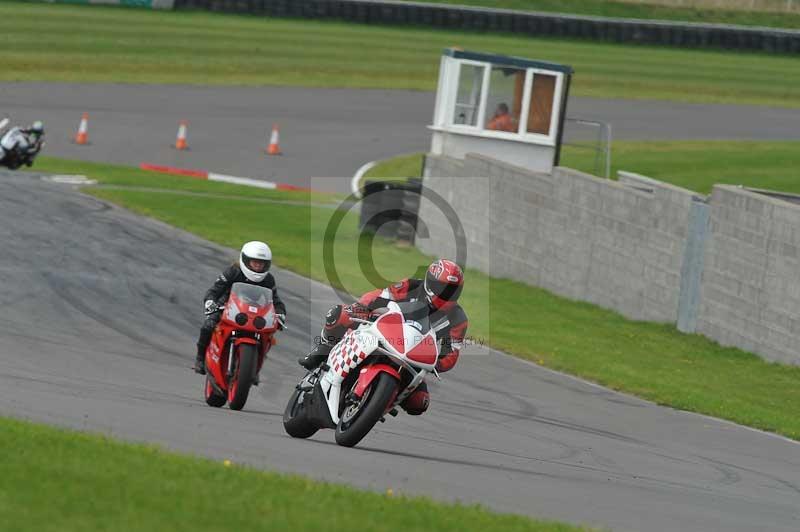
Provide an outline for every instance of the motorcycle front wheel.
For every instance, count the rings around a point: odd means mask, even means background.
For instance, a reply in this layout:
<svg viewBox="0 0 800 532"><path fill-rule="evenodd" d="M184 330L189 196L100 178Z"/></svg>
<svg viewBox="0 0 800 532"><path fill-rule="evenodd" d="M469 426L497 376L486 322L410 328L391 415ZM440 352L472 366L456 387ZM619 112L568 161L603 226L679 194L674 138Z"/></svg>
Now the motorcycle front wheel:
<svg viewBox="0 0 800 532"><path fill-rule="evenodd" d="M335 437L337 444L347 447L352 447L360 442L383 416L396 394L398 383L397 379L387 373L381 372L364 392L360 400L346 404L336 428Z"/></svg>
<svg viewBox="0 0 800 532"><path fill-rule="evenodd" d="M249 344L241 344L238 348L238 352L239 356L233 376L230 380L228 388L228 400L230 409L235 410L241 410L244 406L247 400L254 378L257 365L257 349L255 345Z"/></svg>
<svg viewBox="0 0 800 532"><path fill-rule="evenodd" d="M301 390L295 389L288 402L283 417L283 422L284 428L287 434L294 438L309 438L319 430L318 426L307 418L305 407L303 403L304 398Z"/></svg>

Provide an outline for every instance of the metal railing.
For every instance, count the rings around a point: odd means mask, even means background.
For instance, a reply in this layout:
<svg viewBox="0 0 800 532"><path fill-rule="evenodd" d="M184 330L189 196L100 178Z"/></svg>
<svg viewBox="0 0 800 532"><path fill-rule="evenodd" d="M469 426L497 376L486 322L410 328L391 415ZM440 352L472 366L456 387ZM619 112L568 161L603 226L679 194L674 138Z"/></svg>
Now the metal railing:
<svg viewBox="0 0 800 532"><path fill-rule="evenodd" d="M609 179L611 178L611 161L612 127L610 123L598 121L566 117L567 129L565 133L565 139L562 145L581 150L586 150L594 152L594 174ZM594 139L575 130L575 126L584 126L595 130Z"/></svg>
<svg viewBox="0 0 800 532"><path fill-rule="evenodd" d="M601 17L558 13L521 11L418 2L402 2L387 0L175 0L175 8L200 8L209 10L279 17L319 19L329 18L371 24L394 24L439 27L451 29L505 32L542 37L570 38L623 43L634 43L680 47L747 49L773 53L800 53L800 31L787 29L740 26L725 24L705 24L668 21Z"/></svg>

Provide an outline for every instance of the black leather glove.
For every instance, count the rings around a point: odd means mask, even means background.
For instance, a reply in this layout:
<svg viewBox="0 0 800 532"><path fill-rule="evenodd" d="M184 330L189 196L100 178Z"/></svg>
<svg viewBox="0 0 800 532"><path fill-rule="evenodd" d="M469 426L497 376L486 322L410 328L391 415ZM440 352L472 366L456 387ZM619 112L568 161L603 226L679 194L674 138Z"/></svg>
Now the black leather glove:
<svg viewBox="0 0 800 532"><path fill-rule="evenodd" d="M204 304L205 309L204 311L205 315L211 315L220 310L220 306L216 302L212 300L206 300Z"/></svg>

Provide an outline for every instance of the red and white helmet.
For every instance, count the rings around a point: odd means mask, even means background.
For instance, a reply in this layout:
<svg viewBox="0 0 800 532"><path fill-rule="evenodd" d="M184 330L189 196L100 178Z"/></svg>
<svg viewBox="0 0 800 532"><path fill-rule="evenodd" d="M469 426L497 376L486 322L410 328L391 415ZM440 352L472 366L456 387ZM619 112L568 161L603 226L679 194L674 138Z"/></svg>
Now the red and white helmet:
<svg viewBox="0 0 800 532"><path fill-rule="evenodd" d="M462 269L455 263L449 260L441 259L432 263L427 270L424 282L424 288L426 300L431 307L440 310L447 310L454 307L462 291L464 282L463 273Z"/></svg>

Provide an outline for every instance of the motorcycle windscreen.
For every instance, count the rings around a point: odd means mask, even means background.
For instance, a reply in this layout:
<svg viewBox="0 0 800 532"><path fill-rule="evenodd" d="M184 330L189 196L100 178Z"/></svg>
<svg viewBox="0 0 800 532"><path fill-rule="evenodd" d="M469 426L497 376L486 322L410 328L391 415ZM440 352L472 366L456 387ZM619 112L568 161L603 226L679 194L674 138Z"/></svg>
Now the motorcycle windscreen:
<svg viewBox="0 0 800 532"><path fill-rule="evenodd" d="M405 323L411 325L422 334L426 334L431 328L429 313L430 313L427 303L420 301L414 301L412 302L403 302L397 303L397 306L402 313Z"/></svg>
<svg viewBox="0 0 800 532"><path fill-rule="evenodd" d="M234 283L231 289L231 295L235 295L237 300L249 306L263 307L269 305L273 300L273 294L271 289L266 288L256 285L241 282Z"/></svg>

